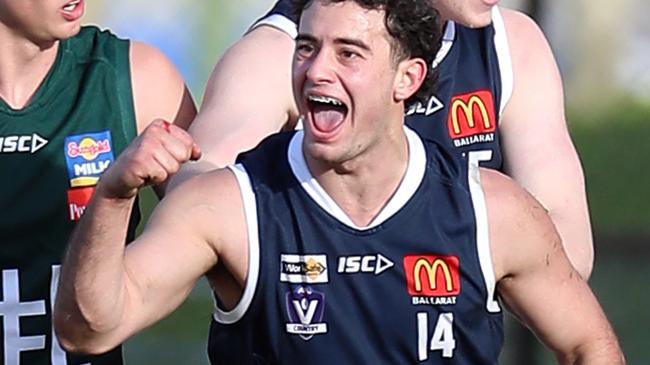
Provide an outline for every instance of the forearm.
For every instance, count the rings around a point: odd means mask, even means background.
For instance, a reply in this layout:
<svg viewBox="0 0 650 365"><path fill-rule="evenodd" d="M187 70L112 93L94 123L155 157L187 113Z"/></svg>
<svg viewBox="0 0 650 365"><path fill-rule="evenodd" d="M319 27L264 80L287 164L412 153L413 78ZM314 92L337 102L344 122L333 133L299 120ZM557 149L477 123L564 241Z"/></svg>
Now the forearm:
<svg viewBox="0 0 650 365"><path fill-rule="evenodd" d="M624 356L614 336L613 335L606 338L602 338L588 345L582 346L569 354L556 354L559 364L566 365L621 365L626 364Z"/></svg>
<svg viewBox="0 0 650 365"><path fill-rule="evenodd" d="M64 347L77 352L101 352L109 349L118 344L111 340L111 332L118 327L124 314L125 302L127 298L126 283L126 275L123 262L125 242L128 223L134 199L111 199L103 197L98 187L95 198L89 206L71 238L62 268L54 315L55 327Z"/></svg>

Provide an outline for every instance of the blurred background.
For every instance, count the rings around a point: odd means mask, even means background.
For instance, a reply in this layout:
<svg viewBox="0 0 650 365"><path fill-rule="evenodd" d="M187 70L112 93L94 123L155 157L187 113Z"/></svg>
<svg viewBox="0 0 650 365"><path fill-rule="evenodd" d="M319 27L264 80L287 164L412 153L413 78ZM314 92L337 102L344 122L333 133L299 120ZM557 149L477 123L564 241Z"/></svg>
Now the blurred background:
<svg viewBox="0 0 650 365"><path fill-rule="evenodd" d="M533 16L542 27L554 51L564 79L569 126L584 167L596 246L596 263L590 283L614 326L630 364L650 364L650 219L650 23L646 19L650 11L648 0L619 0L615 2L602 0L503 0L502 5L519 9ZM102 0L87 2L86 23L112 29L117 35L147 42L160 48L182 72L197 102L201 102L204 87L212 68L224 50L239 38L253 22L272 6L272 0L204 0L198 1ZM207 284L201 283L182 307L171 316L128 342L125 348L126 364L208 364L206 353L207 331L212 305ZM516 325L507 334L501 364L548 364L554 362L532 336L523 336ZM144 197L148 205L154 204L148 195Z"/></svg>

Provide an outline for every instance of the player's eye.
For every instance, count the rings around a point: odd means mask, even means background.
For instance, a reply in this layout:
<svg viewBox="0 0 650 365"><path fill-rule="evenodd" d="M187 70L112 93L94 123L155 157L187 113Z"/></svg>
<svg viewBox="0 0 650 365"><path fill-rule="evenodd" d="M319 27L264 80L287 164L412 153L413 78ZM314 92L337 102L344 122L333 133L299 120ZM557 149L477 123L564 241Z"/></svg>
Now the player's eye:
<svg viewBox="0 0 650 365"><path fill-rule="evenodd" d="M344 49L340 51L340 53L341 57L345 59L352 59L356 58L360 56L359 53L349 49Z"/></svg>
<svg viewBox="0 0 650 365"><path fill-rule="evenodd" d="M296 44L296 54L302 57L307 57L313 53L314 51L314 46L308 43L302 42L300 42Z"/></svg>

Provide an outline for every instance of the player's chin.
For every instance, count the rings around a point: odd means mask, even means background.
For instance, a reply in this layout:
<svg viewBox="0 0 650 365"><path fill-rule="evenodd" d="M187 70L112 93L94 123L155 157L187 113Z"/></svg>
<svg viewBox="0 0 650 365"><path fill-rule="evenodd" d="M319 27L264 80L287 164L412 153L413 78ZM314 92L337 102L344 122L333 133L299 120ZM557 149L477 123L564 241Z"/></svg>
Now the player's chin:
<svg viewBox="0 0 650 365"><path fill-rule="evenodd" d="M488 12L487 14L477 14L477 15L465 20L464 25L465 25L471 28L481 28L486 27L490 25L492 21L491 13Z"/></svg>
<svg viewBox="0 0 650 365"><path fill-rule="evenodd" d="M66 24L58 29L57 30L55 36L58 40L63 40L74 37L75 36L80 32L81 28L81 23L79 22L68 22L68 24Z"/></svg>

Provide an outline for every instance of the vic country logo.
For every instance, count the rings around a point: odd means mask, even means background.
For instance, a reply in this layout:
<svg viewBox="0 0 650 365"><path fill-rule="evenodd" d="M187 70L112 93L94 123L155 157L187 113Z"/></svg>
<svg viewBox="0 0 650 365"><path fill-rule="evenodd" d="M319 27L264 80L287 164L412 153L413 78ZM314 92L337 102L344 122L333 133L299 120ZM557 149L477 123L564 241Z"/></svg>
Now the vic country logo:
<svg viewBox="0 0 650 365"><path fill-rule="evenodd" d="M494 132L496 128L496 120L492 93L488 90L482 90L452 97L448 117L448 131L456 147L460 147L477 143L488 142L494 141Z"/></svg>
<svg viewBox="0 0 650 365"><path fill-rule="evenodd" d="M64 152L70 180L71 187L94 186L97 182L100 176L114 160L110 130L97 133L92 133L70 136L66 137L64 145Z"/></svg>
<svg viewBox="0 0 650 365"><path fill-rule="evenodd" d="M286 254L282 254L280 258L281 262L281 269L280 278L281 282L298 283L328 283L327 263L327 259L326 255L308 255Z"/></svg>
<svg viewBox="0 0 650 365"><path fill-rule="evenodd" d="M313 335L327 333L327 324L322 321L324 315L325 301L325 295L313 289L309 286L299 285L292 290L286 293L286 307L289 321L286 325L286 331L291 334L298 334L302 339L307 340L311 339Z"/></svg>
<svg viewBox="0 0 650 365"><path fill-rule="evenodd" d="M459 259L455 256L421 255L406 255L403 260L408 292L413 298L413 304L431 304L435 305L444 304L455 304L455 298L460 292Z"/></svg>
<svg viewBox="0 0 650 365"><path fill-rule="evenodd" d="M75 188L68 190L67 194L68 200L68 209L69 217L71 221L78 221L81 217L86 207L90 201L95 190L95 187L85 187L81 188Z"/></svg>

